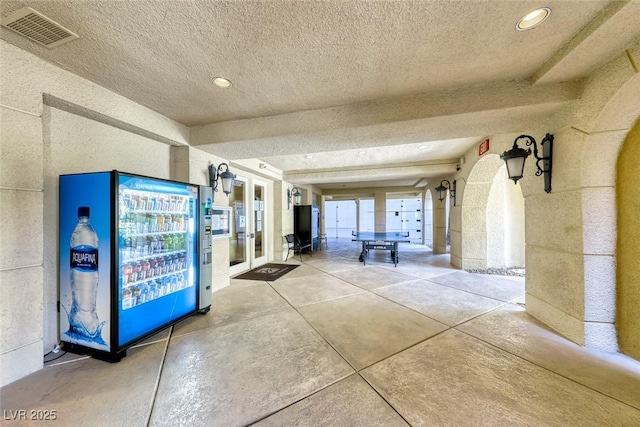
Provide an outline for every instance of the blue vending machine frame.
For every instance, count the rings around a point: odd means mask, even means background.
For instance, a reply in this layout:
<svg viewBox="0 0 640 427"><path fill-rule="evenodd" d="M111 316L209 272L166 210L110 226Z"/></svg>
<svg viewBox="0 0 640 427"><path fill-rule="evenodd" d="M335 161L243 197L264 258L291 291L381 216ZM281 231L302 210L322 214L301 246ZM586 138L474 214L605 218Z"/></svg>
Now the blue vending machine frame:
<svg viewBox="0 0 640 427"><path fill-rule="evenodd" d="M200 305L199 278L199 186L192 184L114 171L61 175L59 179L59 306L60 340L65 350L113 362L121 360L128 348L163 329L197 312L205 313L210 309ZM71 267L79 268L71 262L70 237L78 221L78 212L80 207L89 209L89 222L98 236L97 260L98 276L98 289L72 289L70 281ZM86 327L77 313L82 305L85 311L92 307L93 315L90 327Z"/></svg>

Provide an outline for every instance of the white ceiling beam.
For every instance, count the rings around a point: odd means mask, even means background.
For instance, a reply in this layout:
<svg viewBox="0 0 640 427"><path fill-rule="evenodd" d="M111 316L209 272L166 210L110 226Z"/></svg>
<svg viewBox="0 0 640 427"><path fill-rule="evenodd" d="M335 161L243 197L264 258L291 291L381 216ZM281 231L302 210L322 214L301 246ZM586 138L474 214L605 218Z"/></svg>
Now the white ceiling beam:
<svg viewBox="0 0 640 427"><path fill-rule="evenodd" d="M419 178L438 176L456 172L458 160L454 159L446 163L436 164L432 164L393 166L378 165L374 168L359 169L353 168L348 169L316 170L285 172L283 178L287 181L302 185L309 184L321 183L325 184L347 182L351 183L358 182L375 181L395 179Z"/></svg>
<svg viewBox="0 0 640 427"><path fill-rule="evenodd" d="M519 81L479 85L457 89L424 93L391 100L379 100L316 110L309 110L273 116L225 122L191 128L191 144L203 150L228 158L251 158L293 154L309 152L309 145L321 141L327 150L318 151L332 151L344 149L344 142L363 142L363 146L375 146L388 145L388 139L396 140L395 126L402 123L402 130L399 134L405 136L398 144L425 141L434 136L427 133L407 141L406 131L413 127L404 125L446 118L467 116L471 114L504 113L515 109L531 107L534 111L545 106L562 104L578 99L582 86L575 82L557 83L532 87L527 81ZM467 131L463 135L457 136L446 135L445 139L470 136L479 134ZM237 142L242 142L245 147L239 147ZM389 132L394 134L392 138L387 138ZM496 132L479 132L487 134Z"/></svg>

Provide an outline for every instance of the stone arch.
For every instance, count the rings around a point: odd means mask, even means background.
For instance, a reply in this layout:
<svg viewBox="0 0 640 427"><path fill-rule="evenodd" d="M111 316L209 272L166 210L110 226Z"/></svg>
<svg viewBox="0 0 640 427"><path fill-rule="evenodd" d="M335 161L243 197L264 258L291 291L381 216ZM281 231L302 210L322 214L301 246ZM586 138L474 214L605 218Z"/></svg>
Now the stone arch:
<svg viewBox="0 0 640 427"><path fill-rule="evenodd" d="M494 177L488 197L486 210L487 226L487 268L509 268L525 266L525 226L524 199L520 185L514 185L513 181L509 180L504 161Z"/></svg>
<svg viewBox="0 0 640 427"><path fill-rule="evenodd" d="M640 120L638 120L626 138L617 162L617 178L616 199L618 210L617 269L617 281L616 285L617 303L616 327L619 347L621 351L636 359L640 360L640 316L638 308L640 304L640 264L637 257L640 252Z"/></svg>
<svg viewBox="0 0 640 427"><path fill-rule="evenodd" d="M640 339L637 331L640 324L640 315L637 311L638 294L636 278L629 279L637 267L637 252L632 253L636 260L629 260L629 243L633 235L633 229L640 226L636 211L630 210L629 194L639 187L630 184L629 170L637 172L638 140L638 120L640 111L637 102L637 96L640 91L640 75L636 73L626 79L597 112L590 131L584 141L581 159L582 167L581 181L583 189L582 200L584 271L584 342L586 346L612 351L618 350L640 360ZM630 301L635 301L635 307L630 307Z"/></svg>
<svg viewBox="0 0 640 427"><path fill-rule="evenodd" d="M487 204L494 178L504 163L497 154L486 154L476 162L471 171L464 186L464 193L462 199L461 226L461 268L466 269L487 269Z"/></svg>

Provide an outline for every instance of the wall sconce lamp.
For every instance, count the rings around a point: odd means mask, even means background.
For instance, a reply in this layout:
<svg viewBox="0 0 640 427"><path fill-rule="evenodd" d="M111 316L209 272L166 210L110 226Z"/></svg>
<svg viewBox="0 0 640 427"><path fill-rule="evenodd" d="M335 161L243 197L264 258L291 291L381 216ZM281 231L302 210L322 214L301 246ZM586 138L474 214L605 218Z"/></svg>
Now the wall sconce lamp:
<svg viewBox="0 0 640 427"><path fill-rule="evenodd" d="M531 154L531 149L525 149L521 148L517 145L518 139L525 139L527 146L533 145L534 148L533 153L536 160L536 165L537 169L535 173L536 176L544 175L545 192L549 193L551 189L552 155L552 151L554 136L548 133L541 142L543 155L539 157L537 144L534 138L528 135L520 135L514 141L512 149L504 152L500 157L506 164L509 179L513 180L514 184L523 177L523 172L526 158ZM542 167L539 165L542 161Z"/></svg>
<svg viewBox="0 0 640 427"><path fill-rule="evenodd" d="M292 187L294 188L288 189L287 190L288 211L290 207L292 199L293 199L295 205L299 205L301 202L301 198L302 194L298 188L296 187Z"/></svg>
<svg viewBox="0 0 640 427"><path fill-rule="evenodd" d="M217 168L212 164L209 165L209 184L213 189L213 196L215 199L215 194L218 190L218 182L222 180L222 189L224 193L228 196L231 192L231 188L236 177L236 175L230 172L228 164L222 162Z"/></svg>
<svg viewBox="0 0 640 427"><path fill-rule="evenodd" d="M442 202L446 196L446 191L449 190L452 198L453 198L453 205L456 206L456 180L453 181L453 185L447 180L442 180L439 186L434 189L438 192L438 199Z"/></svg>

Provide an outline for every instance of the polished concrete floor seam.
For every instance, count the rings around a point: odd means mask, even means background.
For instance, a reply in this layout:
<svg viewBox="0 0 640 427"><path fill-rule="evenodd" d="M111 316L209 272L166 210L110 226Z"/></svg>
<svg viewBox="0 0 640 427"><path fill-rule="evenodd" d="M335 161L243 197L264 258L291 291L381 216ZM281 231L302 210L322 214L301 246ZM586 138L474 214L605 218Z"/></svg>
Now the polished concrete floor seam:
<svg viewBox="0 0 640 427"><path fill-rule="evenodd" d="M503 303L496 307L492 308L473 316L473 317L464 320L451 326L451 328L456 328L469 322L501 308L507 305L512 304L511 302L503 302Z"/></svg>
<svg viewBox="0 0 640 427"><path fill-rule="evenodd" d="M343 359L357 373L373 365L374 365L405 351L417 345L441 334L453 328L452 327L448 327L442 331L401 349L394 353L369 365L363 367L359 369L353 365L337 347L329 340L325 336L317 327L307 320L308 319L297 310L302 307L295 307L274 288L273 289L300 315L311 328ZM307 307L318 304L326 303L327 301L331 301L367 293L368 293L380 298L380 296L368 290L363 289L363 292L334 298L303 306ZM422 316L431 320L438 321L394 301L383 298L388 301L414 312ZM393 407L390 402L386 402L391 406Z"/></svg>
<svg viewBox="0 0 640 427"><path fill-rule="evenodd" d="M46 362L45 362L44 366L45 368L50 367L54 367L72 363L82 360L91 358L91 356L83 356L70 360L64 361L56 363Z"/></svg>
<svg viewBox="0 0 640 427"><path fill-rule="evenodd" d="M456 327L476 318L493 311L507 304L509 304L512 302L506 302L489 297L451 287L448 288L455 289L462 292L466 292L473 295L481 296L484 298L491 299L501 303L500 305L493 308L489 309L470 318L449 326L449 329ZM444 323L437 319L427 315L417 310L407 306L399 302L393 300L385 296L371 291L367 291L373 294L405 308L437 322ZM399 285L403 285L409 282L405 282L381 287L375 289L378 290L388 288ZM436 284L439 286L443 286L445 285ZM424 278L419 280L425 280Z"/></svg>
<svg viewBox="0 0 640 427"><path fill-rule="evenodd" d="M357 374L375 393L392 408L395 413L405 422L406 422L408 426L413 426L392 403L381 394L379 390L364 377L361 372L357 372Z"/></svg>
<svg viewBox="0 0 640 427"><path fill-rule="evenodd" d="M353 296L365 293L368 293L386 300L418 314L429 319L442 323L437 320L423 314L415 310L405 306L397 302L384 297L369 290L356 285L332 274L337 272L328 273L318 269L320 271L337 279L359 288L363 290L363 292L337 297L299 307L300 308L324 303L328 301L336 300ZM276 292L295 310L325 341L329 345L358 373L371 365L366 366L358 370L322 333L301 314L295 306L294 306L271 285L271 283L267 282L274 290ZM443 331L411 345L372 364L378 363L386 359L404 351L416 345L451 329L451 327L449 327ZM302 264L308 265L303 260ZM406 283L414 279L403 282ZM418 280L425 280L423 279L415 279Z"/></svg>
<svg viewBox="0 0 640 427"><path fill-rule="evenodd" d="M147 420L145 426L150 426L151 420L157 397L160 383L163 373L166 359L174 328L172 325L170 328L169 336L167 337L159 367L151 398L150 407L147 417Z"/></svg>
<svg viewBox="0 0 640 427"><path fill-rule="evenodd" d="M586 388L606 397L614 400L631 408L640 410L640 408L625 402L615 397L605 393L597 389L571 378L532 360L530 360L523 356L481 338L473 335L456 327L461 325L457 325L451 328L483 343L526 362L571 382Z"/></svg>
<svg viewBox="0 0 640 427"><path fill-rule="evenodd" d="M198 333L206 329L221 327L231 325L264 317L290 309L287 307L279 308L258 313L244 317L245 318L231 320L210 325L210 326L201 329L197 329L179 334L180 337Z"/></svg>
<svg viewBox="0 0 640 427"><path fill-rule="evenodd" d="M305 400L312 396L313 396L342 381L354 375L359 375L356 371L346 376L337 379L333 382L328 384L288 404L258 419L251 422L243 427L249 427L257 424L272 416L293 406L296 404Z"/></svg>
<svg viewBox="0 0 640 427"><path fill-rule="evenodd" d="M322 300L309 303L305 304L298 305L297 308L310 307L315 305L337 300L350 297L355 295L359 295L368 292L364 289L360 288L362 291L350 294L333 297ZM287 300L288 303L291 304L282 294L278 293L283 299ZM354 286L356 285L350 284L352 283L344 282L350 285ZM273 290L278 292L274 287ZM291 306L296 309L293 305Z"/></svg>
<svg viewBox="0 0 640 427"><path fill-rule="evenodd" d="M301 314L296 307L292 305L289 301L280 294L274 287L269 284L278 295L280 295L301 318L321 337L344 361L356 372L358 371L344 356L322 333ZM308 305L304 307L308 307Z"/></svg>
<svg viewBox="0 0 640 427"><path fill-rule="evenodd" d="M170 338L168 337L166 338L160 339L147 342L143 342L130 347L132 349L148 345L167 341Z"/></svg>
<svg viewBox="0 0 640 427"><path fill-rule="evenodd" d="M507 301L501 300L498 299L478 292L472 292L466 289L457 288L457 287L444 284L429 280L437 277L432 277L423 279L421 279L440 286L443 286L448 288L466 292L475 295L480 296L486 298L492 299L503 302L504 303L510 303L511 301L515 301L522 297L522 295L515 298L513 298ZM453 273L448 273L451 274Z"/></svg>

